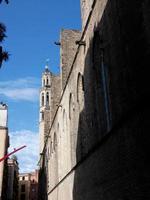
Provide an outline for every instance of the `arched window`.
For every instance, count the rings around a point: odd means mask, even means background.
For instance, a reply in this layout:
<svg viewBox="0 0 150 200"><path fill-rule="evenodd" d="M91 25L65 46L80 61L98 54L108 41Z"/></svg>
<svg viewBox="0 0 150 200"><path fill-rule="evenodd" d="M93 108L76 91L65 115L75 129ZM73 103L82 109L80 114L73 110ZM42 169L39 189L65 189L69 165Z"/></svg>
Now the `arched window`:
<svg viewBox="0 0 150 200"><path fill-rule="evenodd" d="M44 105L44 93L42 93L41 103L43 107Z"/></svg>
<svg viewBox="0 0 150 200"><path fill-rule="evenodd" d="M43 86L45 86L45 78L43 81Z"/></svg>
<svg viewBox="0 0 150 200"><path fill-rule="evenodd" d="M71 119L71 111L72 107L71 109L72 103L72 94L70 92L69 103L69 119Z"/></svg>
<svg viewBox="0 0 150 200"><path fill-rule="evenodd" d="M95 73L95 104L97 112L97 115L99 115L99 119L98 117L99 121L101 117L101 112L103 116L103 125L104 123L107 130L108 131L110 131L111 127L111 120L112 122L111 115L110 96L109 86L110 88L109 78L110 74L109 73L109 60L107 59L107 55L109 55L109 48L107 48L104 44L104 38L105 36L100 33L98 29L94 32L93 45L93 57L92 55L93 61L93 66ZM103 110L101 109L102 107L103 109ZM101 107L100 105L101 103Z"/></svg>
<svg viewBox="0 0 150 200"><path fill-rule="evenodd" d="M81 74L81 73L78 74L77 85L77 102L79 103L80 109L80 110L83 109L84 103L84 79L82 75Z"/></svg>
<svg viewBox="0 0 150 200"><path fill-rule="evenodd" d="M49 106L49 93L47 91L46 96L46 106Z"/></svg>
<svg viewBox="0 0 150 200"><path fill-rule="evenodd" d="M46 85L49 85L49 80L47 76Z"/></svg>
<svg viewBox="0 0 150 200"><path fill-rule="evenodd" d="M69 104L69 119L71 120L73 113L73 112L75 108L74 108L73 95L74 94L70 93Z"/></svg>

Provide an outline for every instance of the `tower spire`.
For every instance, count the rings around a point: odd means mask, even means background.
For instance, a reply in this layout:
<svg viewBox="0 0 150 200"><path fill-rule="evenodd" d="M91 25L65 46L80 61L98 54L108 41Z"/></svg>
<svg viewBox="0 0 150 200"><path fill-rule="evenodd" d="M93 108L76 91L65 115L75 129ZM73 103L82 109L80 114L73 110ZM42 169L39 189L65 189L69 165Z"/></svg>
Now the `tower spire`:
<svg viewBox="0 0 150 200"><path fill-rule="evenodd" d="M45 71L48 72L49 72L49 59L50 58L46 59Z"/></svg>

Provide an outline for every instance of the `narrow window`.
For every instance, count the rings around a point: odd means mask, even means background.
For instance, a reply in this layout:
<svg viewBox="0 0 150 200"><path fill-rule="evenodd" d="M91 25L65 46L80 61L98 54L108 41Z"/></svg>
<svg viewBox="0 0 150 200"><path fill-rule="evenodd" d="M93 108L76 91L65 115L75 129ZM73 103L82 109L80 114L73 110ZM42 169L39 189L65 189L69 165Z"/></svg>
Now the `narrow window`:
<svg viewBox="0 0 150 200"><path fill-rule="evenodd" d="M51 140L50 145L50 156L53 152L53 144Z"/></svg>
<svg viewBox="0 0 150 200"><path fill-rule="evenodd" d="M42 100L42 106L44 106L44 93L42 93L42 97L41 102Z"/></svg>
<svg viewBox="0 0 150 200"><path fill-rule="evenodd" d="M47 91L46 96L46 106L49 106L49 93Z"/></svg>
<svg viewBox="0 0 150 200"><path fill-rule="evenodd" d="M78 75L77 84L77 102L79 103L80 111L83 109L84 103L84 80L83 76L79 73Z"/></svg>
<svg viewBox="0 0 150 200"><path fill-rule="evenodd" d="M105 51L101 50L101 65L102 81L103 88L104 94L104 98L105 108L106 114L107 126L108 132L110 129L110 117L111 119L110 115L110 111L109 100L108 81L108 71L107 67L104 63L104 52Z"/></svg>
<svg viewBox="0 0 150 200"><path fill-rule="evenodd" d="M49 81L47 76L47 80L46 84L49 85Z"/></svg>
<svg viewBox="0 0 150 200"><path fill-rule="evenodd" d="M109 89L108 68L108 61L106 65L107 54L108 48L104 42L102 34L98 31L95 31L93 41L93 68L95 71L95 104L97 108L95 109L99 112L97 114L99 122L103 121L104 119L105 123L104 128L106 128L107 131L109 131L111 127L111 113L110 108ZM103 119L101 119L101 113L103 113ZM100 104L101 102L101 106Z"/></svg>
<svg viewBox="0 0 150 200"><path fill-rule="evenodd" d="M54 151L56 151L57 143L57 137L55 132L54 134Z"/></svg>
<svg viewBox="0 0 150 200"><path fill-rule="evenodd" d="M72 111L71 113L72 109L72 105L73 107L72 102L72 94L70 94L69 103L69 117L70 121L71 119Z"/></svg>
<svg viewBox="0 0 150 200"><path fill-rule="evenodd" d="M44 118L44 112L42 110L41 115L41 119L43 122Z"/></svg>

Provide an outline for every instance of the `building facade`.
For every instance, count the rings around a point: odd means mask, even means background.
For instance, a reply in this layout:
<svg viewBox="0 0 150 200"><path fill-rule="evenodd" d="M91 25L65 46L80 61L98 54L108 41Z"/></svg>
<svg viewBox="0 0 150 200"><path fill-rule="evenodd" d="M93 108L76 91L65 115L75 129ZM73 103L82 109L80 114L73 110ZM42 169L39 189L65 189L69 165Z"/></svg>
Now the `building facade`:
<svg viewBox="0 0 150 200"><path fill-rule="evenodd" d="M9 145L8 128L7 123L8 119L8 108L6 104L2 103L0 103L0 158L4 157L7 153L7 150ZM7 161L5 160L0 162L0 200L2 199L2 200L6 199L6 195L7 181Z"/></svg>
<svg viewBox="0 0 150 200"><path fill-rule="evenodd" d="M18 200L18 185L19 187L18 182L19 168L17 158L18 157L14 156L13 157L8 159L7 161L8 169L8 177L7 192L7 200Z"/></svg>
<svg viewBox="0 0 150 200"><path fill-rule="evenodd" d="M18 200L37 200L38 198L38 170L34 171L36 172L27 173L23 173L19 174L19 195Z"/></svg>
<svg viewBox="0 0 150 200"><path fill-rule="evenodd" d="M149 147L150 143L149 128L149 96L150 91L149 87L148 68L150 62L149 58L150 54L150 4L148 0L140 1L135 0L131 1L127 0L120 1L116 0L81 0L82 31L68 30L62 30L60 38L60 62L61 68L56 83L52 78L54 75L50 72L44 71L50 79L49 89L42 87L42 92L49 92L49 110L47 115L47 107L43 107L41 102L40 109L45 112L42 119L47 128L43 129L40 120L40 132L42 140L40 142L40 169L39 180L40 188L39 199L42 200L111 200L135 200L150 199L150 194ZM43 99L47 99L46 95Z"/></svg>

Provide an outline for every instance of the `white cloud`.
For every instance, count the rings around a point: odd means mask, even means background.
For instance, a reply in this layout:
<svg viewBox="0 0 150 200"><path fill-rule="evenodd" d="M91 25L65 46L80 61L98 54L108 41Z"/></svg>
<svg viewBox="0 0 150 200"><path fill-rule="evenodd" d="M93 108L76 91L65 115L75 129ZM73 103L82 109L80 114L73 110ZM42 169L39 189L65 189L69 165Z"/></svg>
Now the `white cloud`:
<svg viewBox="0 0 150 200"><path fill-rule="evenodd" d="M39 155L39 138L38 134L29 130L22 130L18 131L12 132L9 133L10 139L10 143L9 152L13 151L14 148L18 148L24 145L28 146L17 152L16 151L16 155L18 158L19 164L19 168L20 168L19 172L23 173L24 172L31 172L38 168L37 163L38 163Z"/></svg>
<svg viewBox="0 0 150 200"><path fill-rule="evenodd" d="M27 88L23 89L8 89L4 90L0 89L0 93L14 100L21 100L32 101L36 101L38 97L39 91L38 93L38 89L32 88Z"/></svg>
<svg viewBox="0 0 150 200"><path fill-rule="evenodd" d="M33 102L38 100L39 92L39 80L33 77L27 77L25 78L14 80L0 82L0 94L6 96L8 98L15 100L21 100Z"/></svg>

